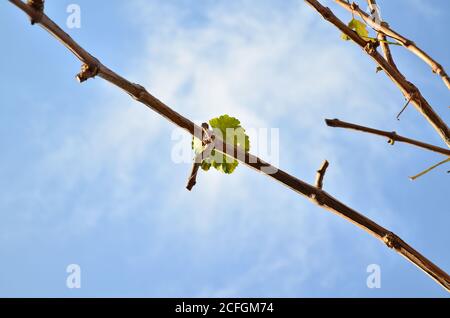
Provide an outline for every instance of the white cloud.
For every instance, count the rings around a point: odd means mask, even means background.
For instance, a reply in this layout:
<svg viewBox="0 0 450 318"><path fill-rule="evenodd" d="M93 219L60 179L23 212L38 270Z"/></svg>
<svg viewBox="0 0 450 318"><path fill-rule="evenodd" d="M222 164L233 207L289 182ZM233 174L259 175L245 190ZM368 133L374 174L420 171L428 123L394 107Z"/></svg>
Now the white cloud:
<svg viewBox="0 0 450 318"><path fill-rule="evenodd" d="M138 56L141 68L132 72L131 77L146 85L151 92L188 117L206 119L225 113L238 117L245 127L281 127L282 165L304 178L313 177L314 171L326 156L332 163L325 185L339 196L353 202L360 186L377 180L369 168L379 157L388 162L392 160L378 151L380 147L363 144L351 149L354 155L363 158L360 169L346 172L341 164L347 149L333 137L335 132L324 126L323 118L331 116L369 124L382 123L386 110L391 111L396 106L387 96L381 109L377 101L377 91L384 88L366 68L373 67L352 44L340 42L338 33L325 26L302 1L280 10L274 2L264 2L257 6L252 2L220 2L206 6L202 21L192 25L185 25L185 15L189 14L189 7L179 7L171 2L134 2L133 12L140 12L143 32L148 34L145 52ZM48 180L64 177L63 188L58 192L67 202L71 189L87 185L88 189L70 202L72 211L69 222L77 233L94 226L106 218L124 218L142 213L151 227L152 257L156 257L173 238L191 237L186 241L196 245L201 257L214 257L230 246L241 246L240 255L250 250L258 253L254 264L236 271L236 282L221 286L206 286L201 293L224 295L250 294L251 287L261 285L264 277L286 272L284 289L280 294L288 295L315 270L322 268L320 260L330 260L331 249L327 247L333 232L326 224L316 224L322 217L312 218L313 205L269 180L241 169L234 176L222 176L213 172L199 176L199 182L193 193L187 193L184 187L185 176L175 175L171 169L181 170L170 162L154 156L154 149L168 150L161 132L167 132L162 119L148 114L148 109L112 102L92 115L74 135L68 134L43 161ZM106 170L113 182L98 193L95 183ZM141 173L144 163L153 172L145 185ZM379 198L380 210L388 211L383 220L391 218L388 204ZM142 205L153 204L158 206L146 210L136 209ZM275 229L267 238L262 230ZM278 259L280 246L284 246L282 259ZM324 285L334 279L324 275ZM317 264L316 269L308 268L308 264ZM303 270L297 275L295 271L300 265ZM318 245L322 247L321 253L315 252ZM189 168L186 164L184 170L187 177ZM229 205L223 204L224 195ZM373 193L375 199L381 195Z"/></svg>

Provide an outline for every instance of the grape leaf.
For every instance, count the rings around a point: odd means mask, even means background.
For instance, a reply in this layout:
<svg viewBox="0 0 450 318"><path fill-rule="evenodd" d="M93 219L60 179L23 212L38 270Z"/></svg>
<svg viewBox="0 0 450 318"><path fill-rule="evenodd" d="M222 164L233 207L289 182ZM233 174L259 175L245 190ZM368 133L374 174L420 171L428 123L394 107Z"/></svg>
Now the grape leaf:
<svg viewBox="0 0 450 318"><path fill-rule="evenodd" d="M242 148L245 152L249 152L250 146L249 138L245 133L245 129L240 125L240 121L232 116L225 115L211 119L209 123L215 135L217 136L227 143ZM235 159L221 153L217 151L213 150L210 156L202 161L201 167L204 171L208 171L211 167L211 166L220 171L227 174L231 174L235 170L238 165L238 161ZM202 141L194 137L192 143L192 147L196 155L200 153L206 148L202 145Z"/></svg>
<svg viewBox="0 0 450 318"><path fill-rule="evenodd" d="M366 40L370 40L373 41L376 40L369 37L369 33L367 29L366 24L356 19L352 19L348 24L348 27L355 31L359 36ZM347 41L352 39L344 33L342 33L341 38Z"/></svg>

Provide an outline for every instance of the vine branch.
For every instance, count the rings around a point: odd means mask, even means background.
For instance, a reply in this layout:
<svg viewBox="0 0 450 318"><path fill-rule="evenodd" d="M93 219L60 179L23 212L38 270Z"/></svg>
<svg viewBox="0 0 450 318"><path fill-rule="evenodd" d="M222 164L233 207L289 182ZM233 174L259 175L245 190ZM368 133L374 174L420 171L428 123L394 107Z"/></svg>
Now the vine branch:
<svg viewBox="0 0 450 318"><path fill-rule="evenodd" d="M412 139L399 135L395 132L390 132L367 127L339 120L340 119L326 119L325 122L330 127L344 128L358 131L381 136L389 138L389 144L394 144L394 142L400 142L405 143L424 149L428 150L445 155L446 156L450 156L450 150L426 143Z"/></svg>
<svg viewBox="0 0 450 318"><path fill-rule="evenodd" d="M442 65L440 64L424 51L418 47L415 43L402 35L391 29L387 23L378 23L372 19L367 13L360 9L356 3L349 3L343 0L336 0L334 1L347 10L351 12L357 12L366 23L370 26L376 31L390 37L410 51L421 59L427 64L431 67L432 71L440 76L448 89L450 89L450 79Z"/></svg>
<svg viewBox="0 0 450 318"><path fill-rule="evenodd" d="M418 88L410 82L406 80L404 76L395 68L386 61L386 59L377 52L376 45L370 41L366 41L334 15L334 13L327 7L322 6L320 2L316 0L304 0L312 7L326 20L337 27L341 31L345 34L361 47L370 57L372 57L398 87L407 99L411 99L416 108L427 120L438 133L447 145L450 147L450 130L446 124L433 109L427 101L421 94Z"/></svg>
<svg viewBox="0 0 450 318"><path fill-rule="evenodd" d="M195 156L192 168L186 187L190 192L196 183L196 179L198 171L201 165L203 160L209 157L211 153L215 146L215 135L208 133L209 127L208 123L203 123L202 128L203 130L201 134L201 138L203 146L206 146L204 150L200 153Z"/></svg>
<svg viewBox="0 0 450 318"><path fill-rule="evenodd" d="M215 149L235 159L265 175L281 183L299 194L305 196L315 203L358 226L385 243L388 247L393 249L421 269L447 290L450 291L450 279L449 275L393 233L360 213L344 204L321 189L305 182L268 163L236 146L227 144L219 138L215 138ZM84 49L46 15L20 0L8 0L24 12L32 19L65 45L82 63L87 65L91 71L88 75L92 76L97 75L128 93L133 98L159 114L177 126L187 131L195 137L195 132L203 129L192 121L178 113L150 94L143 86L131 82L109 69Z"/></svg>
<svg viewBox="0 0 450 318"><path fill-rule="evenodd" d="M391 66L398 70L394 60L385 34L381 32L377 32L377 38L380 43L380 47L381 47L385 58ZM377 4L376 0L367 0L368 5L372 15L372 20L379 21L381 25L383 25L387 27L389 27L389 26L386 21L385 23L382 19L378 4Z"/></svg>

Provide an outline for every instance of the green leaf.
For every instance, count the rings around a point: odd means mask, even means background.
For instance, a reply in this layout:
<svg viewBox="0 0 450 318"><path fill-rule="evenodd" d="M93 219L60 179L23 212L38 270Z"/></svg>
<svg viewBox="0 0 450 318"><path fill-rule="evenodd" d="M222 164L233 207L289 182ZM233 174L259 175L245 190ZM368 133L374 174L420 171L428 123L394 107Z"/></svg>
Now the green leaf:
<svg viewBox="0 0 450 318"><path fill-rule="evenodd" d="M346 41L352 40L351 39L347 34L343 33L341 35L341 39L342 39Z"/></svg>
<svg viewBox="0 0 450 318"><path fill-rule="evenodd" d="M245 133L245 129L240 125L240 121L237 119L228 115L223 115L219 117L211 119L209 123L215 135L221 138L227 143L241 148L247 153L250 149L249 137ZM217 151L213 150L210 157L203 160L201 167L204 171L208 171L211 166L222 173L231 174L235 170L238 165L238 161L237 160ZM204 150L205 146L203 146L201 140L193 138L192 144L195 154L199 154Z"/></svg>
<svg viewBox="0 0 450 318"><path fill-rule="evenodd" d="M369 33L367 29L366 30L366 25L362 22L358 20L354 19L352 19L349 24L349 27L354 30L355 30L358 35L363 38L368 38Z"/></svg>
<svg viewBox="0 0 450 318"><path fill-rule="evenodd" d="M355 31L359 36L366 40L377 41L373 38L370 38L369 35L366 24L361 21L356 19L352 19L348 24L348 27ZM345 40L347 41L352 39L344 33L341 34L341 39Z"/></svg>
<svg viewBox="0 0 450 318"><path fill-rule="evenodd" d="M208 158L204 160L203 160L201 164L201 166L202 170L207 171L209 170L211 166L210 159Z"/></svg>

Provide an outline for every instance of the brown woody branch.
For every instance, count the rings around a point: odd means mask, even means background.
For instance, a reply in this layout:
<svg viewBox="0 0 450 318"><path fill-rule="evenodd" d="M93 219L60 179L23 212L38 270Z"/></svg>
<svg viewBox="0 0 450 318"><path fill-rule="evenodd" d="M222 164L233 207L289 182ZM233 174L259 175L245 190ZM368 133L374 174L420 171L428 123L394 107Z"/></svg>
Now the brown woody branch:
<svg viewBox="0 0 450 318"><path fill-rule="evenodd" d="M29 5L35 9L39 11L43 11L44 7L44 0L28 0L27 3Z"/></svg>
<svg viewBox="0 0 450 318"><path fill-rule="evenodd" d="M28 0L26 3L37 11L39 16L40 16L43 14L44 6L44 0ZM36 22L36 17L31 17L30 15L31 24L35 24ZM37 19L39 19L38 17Z"/></svg>
<svg viewBox="0 0 450 318"><path fill-rule="evenodd" d="M384 23L379 24L375 21L373 21L367 13L360 9L356 3L349 3L343 0L334 0L341 6L351 12L355 12L370 26L376 31L390 37L413 53L421 59L427 64L431 67L432 71L440 76L444 82L448 89L450 89L450 79L443 67L429 55L421 49L412 41L403 36L390 28L388 24Z"/></svg>
<svg viewBox="0 0 450 318"><path fill-rule="evenodd" d="M210 126L206 123L202 123L202 128L203 130L200 137L202 141L203 146L207 147L200 153L195 156L190 175L188 179L187 185L186 187L190 192L195 185L198 171L201 165L203 160L207 158L211 153L214 147L213 143L215 139L214 135L210 136L208 132Z"/></svg>
<svg viewBox="0 0 450 318"><path fill-rule="evenodd" d="M387 39L384 33L380 32L377 32L377 38L380 43L380 47L381 47L385 58L388 62L392 66L397 69L398 69L393 58L389 45L387 42ZM375 19L375 22L379 21L381 25L388 27L388 24L382 20L378 5L376 1L377 0L367 0L368 5L371 11L372 16L372 20Z"/></svg>
<svg viewBox="0 0 450 318"><path fill-rule="evenodd" d="M232 145L227 144L219 138L215 139L215 149L237 160L271 178L278 181L299 194L305 196L315 203L360 227L396 251L416 265L446 289L450 291L450 279L449 275L390 231L358 212L347 206L326 192L295 177L265 162L259 158ZM39 17L38 23L62 43L77 57L85 64L96 68L99 76L122 89L135 99L148 107L179 127L184 129L194 136L196 131L201 131L201 127L173 110L153 96L142 86L131 82L112 71L85 50L55 23L44 14L40 16L37 10L20 0L8 0L33 19Z"/></svg>
<svg viewBox="0 0 450 318"><path fill-rule="evenodd" d="M198 171L201 165L201 163L195 161L193 164L191 172L189 177L188 180L186 188L187 190L191 191L192 189L196 184L196 179Z"/></svg>
<svg viewBox="0 0 450 318"><path fill-rule="evenodd" d="M372 57L398 87L407 99L411 99L417 110L422 114L438 133L447 145L450 147L450 130L446 124L433 109L427 101L421 94L418 88L410 82L406 80L404 76L381 56L376 49L376 44L370 41L366 41L334 15L334 13L327 7L322 6L318 0L304 0L310 5L326 20L334 25L356 43L371 57Z"/></svg>
<svg viewBox="0 0 450 318"><path fill-rule="evenodd" d="M323 180L327 169L329 165L329 162L326 160L324 160L319 170L317 170L315 185L318 189L322 189L323 187Z"/></svg>
<svg viewBox="0 0 450 318"><path fill-rule="evenodd" d="M338 119L326 119L325 121L327 125L331 127L344 128L363 132L381 136L388 138L390 144L393 144L395 142L401 142L416 146L417 147L428 150L448 156L450 156L450 150L412 139L399 135L395 132L390 132L367 127L347 122L342 121Z"/></svg>

